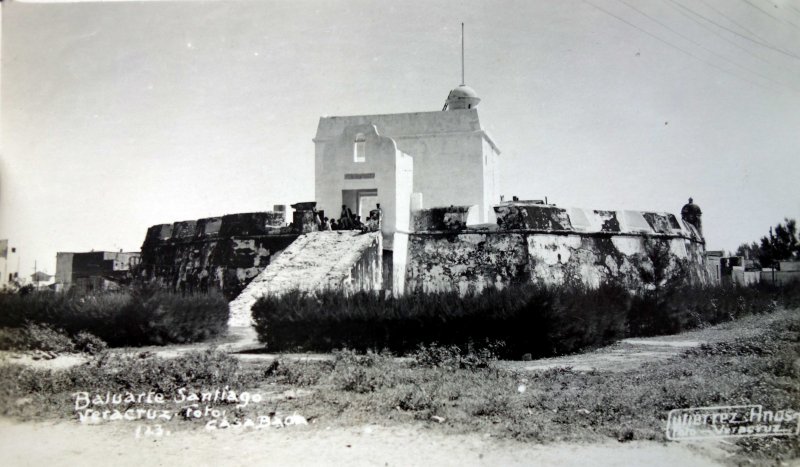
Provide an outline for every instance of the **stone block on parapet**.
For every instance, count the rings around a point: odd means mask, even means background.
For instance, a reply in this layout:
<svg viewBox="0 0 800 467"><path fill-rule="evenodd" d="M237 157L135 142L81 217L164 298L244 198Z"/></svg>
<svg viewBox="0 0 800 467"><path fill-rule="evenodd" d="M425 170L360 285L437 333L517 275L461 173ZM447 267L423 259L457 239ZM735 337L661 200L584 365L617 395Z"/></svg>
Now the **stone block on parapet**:
<svg viewBox="0 0 800 467"><path fill-rule="evenodd" d="M315 209L318 202L314 201L310 201L312 202L301 202L293 204L291 206L294 210L299 211L310 211Z"/></svg>
<svg viewBox="0 0 800 467"><path fill-rule="evenodd" d="M267 233L267 212L255 212L253 213L243 213L226 215L222 217L222 223L219 232L219 236L224 237L229 237L255 235L262 235Z"/></svg>
<svg viewBox="0 0 800 467"><path fill-rule="evenodd" d="M617 212L608 210L593 210L594 214L600 219L601 223L601 232L621 232L619 221L617 217Z"/></svg>
<svg viewBox="0 0 800 467"><path fill-rule="evenodd" d="M172 235L172 240L185 240L190 239L194 237L196 232L197 221L192 220L190 221L178 221L173 224Z"/></svg>
<svg viewBox="0 0 800 467"><path fill-rule="evenodd" d="M677 219L674 215L661 213L649 212L642 212L643 216L650 226L654 233L667 234L672 234L674 230L681 230L681 226Z"/></svg>
<svg viewBox="0 0 800 467"><path fill-rule="evenodd" d="M413 230L418 232L433 231L461 231L466 229L470 219L470 214L474 217L476 206L451 206L447 207L438 207L427 209L421 209L412 213Z"/></svg>
<svg viewBox="0 0 800 467"><path fill-rule="evenodd" d="M196 237L201 238L215 235L219 233L222 223L222 217L211 217L197 220Z"/></svg>
<svg viewBox="0 0 800 467"><path fill-rule="evenodd" d="M318 220L318 216L316 212L311 210L299 210L296 209L293 215L292 229L294 233L305 233L314 232L319 230Z"/></svg>
<svg viewBox="0 0 800 467"><path fill-rule="evenodd" d="M161 224L159 225L155 225L148 228L146 236L145 243L157 243L172 238L173 224Z"/></svg>
<svg viewBox="0 0 800 467"><path fill-rule="evenodd" d="M286 211L269 211L265 213L266 215L266 226L269 228L279 228L284 226L286 222Z"/></svg>
<svg viewBox="0 0 800 467"><path fill-rule="evenodd" d="M502 230L532 230L555 231L573 231L574 229L570 221L569 215L565 209L549 205L510 202L494 206L494 210L496 215L498 224Z"/></svg>

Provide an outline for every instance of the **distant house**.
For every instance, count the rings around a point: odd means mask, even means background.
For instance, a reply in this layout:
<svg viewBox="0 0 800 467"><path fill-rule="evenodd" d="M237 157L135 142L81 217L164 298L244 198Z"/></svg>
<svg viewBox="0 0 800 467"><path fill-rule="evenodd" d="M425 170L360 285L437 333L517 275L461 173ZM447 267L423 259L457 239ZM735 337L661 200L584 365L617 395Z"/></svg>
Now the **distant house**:
<svg viewBox="0 0 800 467"><path fill-rule="evenodd" d="M722 281L722 260L725 256L725 252L721 250L709 250L705 252L706 265L709 281L712 284L720 284Z"/></svg>
<svg viewBox="0 0 800 467"><path fill-rule="evenodd" d="M140 262L140 252L123 252L94 251L90 252L57 252L57 259L55 281L57 290L65 291L75 288L83 293L95 290L104 290L121 282L125 282L131 278L131 270Z"/></svg>
<svg viewBox="0 0 800 467"><path fill-rule="evenodd" d="M705 252L706 266L711 284L736 285L745 286L762 282L783 285L789 282L800 281L800 261L780 261L777 268L761 268L757 261L740 256L725 256L724 251L710 251Z"/></svg>
<svg viewBox="0 0 800 467"><path fill-rule="evenodd" d="M784 285L790 282L796 281L800 281L800 261L778 261L778 268L763 268L761 271L761 276L760 278L762 282L773 283L779 285Z"/></svg>

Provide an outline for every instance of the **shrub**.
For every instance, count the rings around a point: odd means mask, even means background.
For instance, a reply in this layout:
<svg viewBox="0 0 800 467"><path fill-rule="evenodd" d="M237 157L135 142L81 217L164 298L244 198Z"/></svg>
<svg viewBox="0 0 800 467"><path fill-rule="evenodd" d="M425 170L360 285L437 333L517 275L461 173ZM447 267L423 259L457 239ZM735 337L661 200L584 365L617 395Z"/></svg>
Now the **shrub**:
<svg viewBox="0 0 800 467"><path fill-rule="evenodd" d="M494 343L476 350L471 344L465 349L455 345L443 346L435 342L427 346L422 344L411 355L416 365L423 367L438 368L450 370L466 369L474 371L478 369L489 368L497 359L498 350L504 347L504 343Z"/></svg>
<svg viewBox="0 0 800 467"><path fill-rule="evenodd" d="M82 331L73 336L74 346L77 351L95 355L99 354L106 350L108 346L103 340L88 332Z"/></svg>
<svg viewBox="0 0 800 467"><path fill-rule="evenodd" d="M291 292L283 296L262 298L253 307L253 314L261 340L273 351L311 350L328 351L338 348L349 348L361 351L386 348L399 353L414 352L418 346L438 342L442 347L454 346L473 356L489 346L500 356L518 357L526 353L545 355L574 351L587 346L601 345L625 335L624 304L628 297L624 290L616 286L605 286L595 291L577 287L559 289L526 285L499 290L491 289L479 295L462 297L455 293L444 293L406 296L396 299L365 293L348 296L330 291L314 295ZM498 341L506 344L501 347L497 346Z"/></svg>
<svg viewBox="0 0 800 467"><path fill-rule="evenodd" d="M45 292L24 295L10 294L0 294L0 326L20 328L31 322L62 329L69 335L76 337L83 332L90 333L112 346L133 346L153 344L158 345L201 341L221 334L227 329L228 305L224 297L216 292L184 296L150 287L137 287L119 291L110 291L82 296ZM79 347L89 344L84 336L79 339ZM90 347L97 349L99 344L95 341Z"/></svg>
<svg viewBox="0 0 800 467"><path fill-rule="evenodd" d="M262 297L252 308L259 338L272 351L329 351L339 348L347 348L360 351L386 349L403 354L418 351L419 347L439 343L422 360L448 359L458 366L466 364L459 360L470 347L473 355L499 341L505 345L494 349L500 358L519 358L526 353L536 357L566 354L604 345L627 336L641 336L671 333L737 318L744 315L774 310L777 305L800 300L797 289L766 287L702 287L680 286L654 273L652 283L659 285L630 291L617 284L604 284L595 290L579 286L548 287L531 284L517 284L501 290L489 289L478 295L460 296L456 293L417 294L394 298L368 293L359 293L348 296L333 291L310 294L294 291L279 297Z"/></svg>
<svg viewBox="0 0 800 467"><path fill-rule="evenodd" d="M37 350L60 352L71 352L75 351L75 345L70 337L62 330L57 330L51 327L34 323L30 323L25 326L18 328L0 328L0 350L16 350L20 351Z"/></svg>
<svg viewBox="0 0 800 467"><path fill-rule="evenodd" d="M334 353L335 359L331 379L335 387L342 390L363 393L373 392L387 384L390 378L388 369L392 366L392 354L368 352L364 355L359 355L355 352L350 350L343 350Z"/></svg>

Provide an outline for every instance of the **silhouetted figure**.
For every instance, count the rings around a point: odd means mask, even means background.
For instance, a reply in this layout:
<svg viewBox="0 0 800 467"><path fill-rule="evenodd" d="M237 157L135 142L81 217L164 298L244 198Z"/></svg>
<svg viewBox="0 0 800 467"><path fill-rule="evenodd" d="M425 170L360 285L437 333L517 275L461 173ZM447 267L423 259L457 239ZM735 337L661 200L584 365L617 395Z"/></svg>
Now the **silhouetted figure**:
<svg viewBox="0 0 800 467"><path fill-rule="evenodd" d="M693 199L690 197L687 204L682 207L681 213L682 219L688 223L696 227L698 232L702 237L702 220L701 222L702 213L701 209L697 205L693 203Z"/></svg>
<svg viewBox="0 0 800 467"><path fill-rule="evenodd" d="M199 284L201 293L207 293L208 291L208 282L209 274L206 268L203 268L199 274Z"/></svg>
<svg viewBox="0 0 800 467"><path fill-rule="evenodd" d="M351 228L352 224L352 218L349 210L346 205L342 205L342 210L339 221L341 231L342 230L346 230Z"/></svg>

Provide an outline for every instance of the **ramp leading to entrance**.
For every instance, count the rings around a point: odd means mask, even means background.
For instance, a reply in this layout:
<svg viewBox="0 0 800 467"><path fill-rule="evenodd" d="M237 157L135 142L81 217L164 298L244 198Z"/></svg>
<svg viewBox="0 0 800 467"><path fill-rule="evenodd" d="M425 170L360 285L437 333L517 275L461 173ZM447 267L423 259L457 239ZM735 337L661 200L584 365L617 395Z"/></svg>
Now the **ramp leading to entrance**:
<svg viewBox="0 0 800 467"><path fill-rule="evenodd" d="M320 231L306 234L298 238L290 245L247 285L240 295L229 304L230 314L228 326L249 326L253 324L251 310L258 298L267 295L280 295L293 290L305 291L338 290L347 293L380 289L382 285L382 236L380 232L362 233L358 231Z"/></svg>

